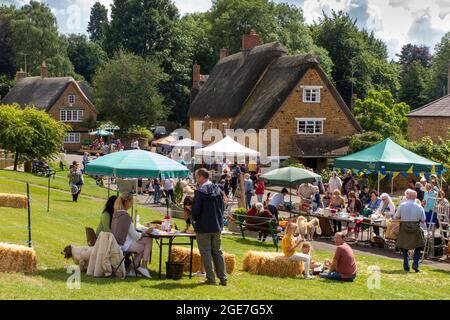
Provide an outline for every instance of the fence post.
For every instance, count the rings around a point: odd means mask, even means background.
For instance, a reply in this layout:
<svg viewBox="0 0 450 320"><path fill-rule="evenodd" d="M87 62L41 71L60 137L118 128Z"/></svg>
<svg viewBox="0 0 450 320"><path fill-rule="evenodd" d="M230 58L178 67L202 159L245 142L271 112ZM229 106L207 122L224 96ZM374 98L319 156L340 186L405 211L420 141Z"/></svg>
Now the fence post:
<svg viewBox="0 0 450 320"><path fill-rule="evenodd" d="M31 217L30 200L29 183L27 183L27 198L28 216L28 245L31 249L32 244L31 235Z"/></svg>

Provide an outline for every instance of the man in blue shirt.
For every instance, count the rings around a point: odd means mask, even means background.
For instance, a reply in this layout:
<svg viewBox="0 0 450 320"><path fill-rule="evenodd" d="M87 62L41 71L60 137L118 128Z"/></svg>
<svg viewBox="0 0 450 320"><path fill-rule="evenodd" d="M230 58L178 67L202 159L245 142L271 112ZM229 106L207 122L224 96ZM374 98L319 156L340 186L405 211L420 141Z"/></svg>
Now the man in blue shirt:
<svg viewBox="0 0 450 320"><path fill-rule="evenodd" d="M433 211L434 211L437 194L437 192L432 188L431 184L427 183L425 187L426 191L424 195L423 204L425 212L427 226L428 226L431 220L437 226L438 223L437 214L434 214L434 216L432 220Z"/></svg>
<svg viewBox="0 0 450 320"><path fill-rule="evenodd" d="M409 263L409 257L408 250L414 249L413 263L412 268L417 272L419 272L419 260L421 255L421 251L425 244L425 240L423 231L419 224L422 223L426 220L424 210L421 205L416 202L417 192L409 188L406 192L407 200L400 205L394 217L401 220L400 229L397 240L397 247L401 249L403 253L404 263L404 270L409 272L410 268Z"/></svg>

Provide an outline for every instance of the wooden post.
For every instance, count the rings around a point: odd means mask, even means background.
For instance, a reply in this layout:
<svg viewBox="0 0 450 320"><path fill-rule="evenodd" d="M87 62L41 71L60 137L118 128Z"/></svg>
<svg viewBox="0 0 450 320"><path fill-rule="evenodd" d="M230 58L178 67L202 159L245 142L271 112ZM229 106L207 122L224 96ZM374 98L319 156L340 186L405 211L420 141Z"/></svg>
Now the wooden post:
<svg viewBox="0 0 450 320"><path fill-rule="evenodd" d="M244 183L243 175L241 172L238 177L238 187L237 185L236 195L238 199L238 207L241 208L246 208L245 190Z"/></svg>

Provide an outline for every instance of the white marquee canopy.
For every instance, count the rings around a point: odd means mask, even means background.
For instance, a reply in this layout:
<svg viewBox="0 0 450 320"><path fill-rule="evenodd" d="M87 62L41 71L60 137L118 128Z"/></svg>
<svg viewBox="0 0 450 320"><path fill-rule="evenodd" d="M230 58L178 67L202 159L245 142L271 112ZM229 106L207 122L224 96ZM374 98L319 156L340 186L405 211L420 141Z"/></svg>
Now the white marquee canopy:
<svg viewBox="0 0 450 320"><path fill-rule="evenodd" d="M257 157L261 154L257 151L249 148L239 143L232 138L228 136L219 141L213 143L204 148L197 149L195 152L195 156L220 157L227 157L229 158L234 157Z"/></svg>

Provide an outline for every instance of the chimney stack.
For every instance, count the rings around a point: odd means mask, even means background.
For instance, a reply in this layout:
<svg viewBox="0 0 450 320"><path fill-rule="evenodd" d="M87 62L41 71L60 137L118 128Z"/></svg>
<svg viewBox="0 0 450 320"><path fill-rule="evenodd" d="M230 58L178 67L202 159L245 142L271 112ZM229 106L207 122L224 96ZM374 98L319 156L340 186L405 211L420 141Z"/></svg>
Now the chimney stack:
<svg viewBox="0 0 450 320"><path fill-rule="evenodd" d="M15 79L16 82L22 79L27 77L27 75L22 69L22 67L20 70L16 72Z"/></svg>
<svg viewBox="0 0 450 320"><path fill-rule="evenodd" d="M257 34L255 29L251 29L250 34L248 35L243 35L242 40L242 50L244 51L248 51L254 48L255 47L260 45L260 39L258 34Z"/></svg>
<svg viewBox="0 0 450 320"><path fill-rule="evenodd" d="M48 66L47 66L45 61L43 61L41 67L40 71L40 75L41 79L43 79L48 77Z"/></svg>
<svg viewBox="0 0 450 320"><path fill-rule="evenodd" d="M219 54L219 58L220 56L219 60L221 60L229 55L229 52L227 48L221 48Z"/></svg>
<svg viewBox="0 0 450 320"><path fill-rule="evenodd" d="M200 81L201 77L200 72L200 65L196 64L194 64L193 67L193 77L192 75L193 81L193 87L197 85Z"/></svg>

